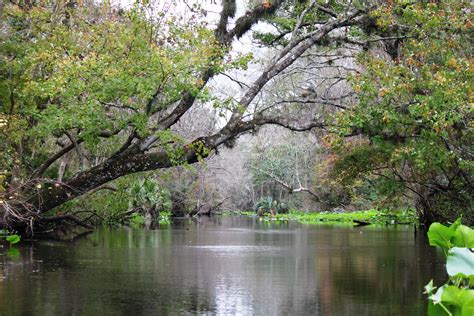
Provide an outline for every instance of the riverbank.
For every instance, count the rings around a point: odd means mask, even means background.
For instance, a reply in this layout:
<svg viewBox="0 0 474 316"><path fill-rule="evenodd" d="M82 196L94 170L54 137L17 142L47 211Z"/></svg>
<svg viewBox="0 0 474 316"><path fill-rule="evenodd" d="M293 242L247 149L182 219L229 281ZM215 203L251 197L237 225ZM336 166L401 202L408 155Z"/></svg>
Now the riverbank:
<svg viewBox="0 0 474 316"><path fill-rule="evenodd" d="M314 212L292 211L286 214L281 214L271 215L269 212L259 218L264 221L276 220L279 221L286 221L290 220L297 221L304 224L339 224L343 223L348 224L356 222L384 225L391 225L410 224L417 223L418 221L416 214L413 210L387 211L380 210L365 210L367 211L345 212ZM249 211L238 212L240 215L247 216L256 216L255 212Z"/></svg>

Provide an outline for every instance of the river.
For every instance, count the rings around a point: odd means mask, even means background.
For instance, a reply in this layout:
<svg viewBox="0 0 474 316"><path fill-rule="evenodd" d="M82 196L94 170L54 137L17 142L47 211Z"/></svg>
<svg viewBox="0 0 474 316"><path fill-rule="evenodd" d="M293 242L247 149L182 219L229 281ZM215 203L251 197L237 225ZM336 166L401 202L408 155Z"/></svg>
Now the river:
<svg viewBox="0 0 474 316"><path fill-rule="evenodd" d="M432 278L440 282L445 277L442 254L428 244L421 234L415 235L412 227L347 227L316 225L304 225L294 222L268 222L246 217L224 216L194 220L180 220L155 230L108 228L99 229L83 239L74 242L40 241L32 243L24 242L11 248L4 244L0 251L0 315L216 315L426 315L426 297L422 294L424 285Z"/></svg>

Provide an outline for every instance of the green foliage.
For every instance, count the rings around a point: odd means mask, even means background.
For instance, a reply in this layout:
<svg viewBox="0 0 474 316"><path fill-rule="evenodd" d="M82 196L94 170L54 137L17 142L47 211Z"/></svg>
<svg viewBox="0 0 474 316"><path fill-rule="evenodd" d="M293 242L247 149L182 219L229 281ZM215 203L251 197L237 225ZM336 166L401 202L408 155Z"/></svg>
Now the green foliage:
<svg viewBox="0 0 474 316"><path fill-rule="evenodd" d="M257 210L261 210L268 211L273 208L277 201L274 201L272 197L270 196L265 196L267 197L262 197L257 203L255 206L255 207Z"/></svg>
<svg viewBox="0 0 474 316"><path fill-rule="evenodd" d="M474 230L466 226L462 225L459 219L448 227L438 223L434 223L429 227L428 236L430 245L440 247L443 251L446 257L446 269L449 276L448 282L440 287L436 290L432 280L425 288L430 300L429 315L471 315L474 311L474 253L472 249L474 246Z"/></svg>
<svg viewBox="0 0 474 316"><path fill-rule="evenodd" d="M27 12L12 6L6 6L4 15L6 24L15 35L8 38L6 43L2 45L2 68L9 69L2 81L5 100L14 99L3 106L22 116L35 118L38 122L27 136L39 138L73 128L80 128L87 144L96 145L98 141L97 136L101 131L133 122L142 135L146 132L143 117L146 103L156 91L157 84L166 82L163 95L163 106L183 90L192 90L196 84L195 74L212 53L212 45L197 45L198 41L209 44L213 37L200 26L184 30L175 27L170 29L171 35L168 43L159 46L148 38L153 36L151 25L144 12L138 7L125 16L114 16L107 18L97 17L89 7L82 7L68 12L71 25L64 22L62 14L37 7ZM109 110L103 103L111 103L123 108L127 107L135 110L130 112Z"/></svg>
<svg viewBox="0 0 474 316"><path fill-rule="evenodd" d="M171 208L171 199L169 193L165 190L160 187L156 181L154 181L150 178L145 178L132 184L128 190L131 200L130 202L132 207L137 207L148 208L157 207L161 210L169 211Z"/></svg>
<svg viewBox="0 0 474 316"><path fill-rule="evenodd" d="M70 201L61 207L61 212L75 212L77 209L94 211L99 216L93 217L96 221L95 224L101 224L115 225L122 224L129 220L130 211L135 210L136 214L145 215L141 213L150 210L154 213L159 213L157 220L166 222L169 221L169 213L171 209L171 198L169 192L159 185L158 180L151 175L146 176L143 174L129 175L111 182L110 186L114 188L112 191L107 189L101 190L93 194L87 195L78 199ZM79 213L90 216L87 211Z"/></svg>
<svg viewBox="0 0 474 316"><path fill-rule="evenodd" d="M6 241L7 241L11 244L15 244L19 242L20 240L20 236L15 234L11 235L10 235L6 237Z"/></svg>
<svg viewBox="0 0 474 316"><path fill-rule="evenodd" d="M161 212L160 213L159 220L159 224L162 225L167 225L171 224L171 212L169 211L163 211Z"/></svg>
<svg viewBox="0 0 474 316"><path fill-rule="evenodd" d="M356 220L367 222L374 224L386 225L409 224L416 222L416 215L414 211L410 210L389 211L387 210L366 210L368 211L346 212L311 212L291 211L287 214L278 214L275 216L264 215L264 219L274 218L278 220L295 220L305 224L341 224L341 223L353 225L353 221ZM255 214L252 212L242 212L239 214L251 216Z"/></svg>
<svg viewBox="0 0 474 316"><path fill-rule="evenodd" d="M6 241L9 242L10 245L16 244L16 243L20 242L21 238L19 235L15 234L12 233L6 230L0 230L0 238L5 238Z"/></svg>
<svg viewBox="0 0 474 316"><path fill-rule="evenodd" d="M203 89L202 73L212 67L215 73L233 68L245 68L252 58L251 54L224 58L225 48L216 41L213 32L199 19L182 20L173 15L156 17L149 14L147 4L138 2L128 10L115 11L105 4L97 3L75 3L74 8L66 8L61 3L53 8L37 3L28 9L9 2L2 6L0 21L0 141L0 190L7 188L13 178L23 180L29 177L34 170L73 138L84 143L85 147L78 149L77 160L70 159L67 174L72 175L82 170L78 163L80 150L93 157L107 157L118 151L132 128L138 138L157 133L161 141L158 145L169 151L173 162L179 165L182 161L182 140L169 130L158 132L154 129L156 120L150 121L153 115L174 105L185 93L189 93L198 99L206 101L211 99L208 90ZM57 173L54 166L44 175L56 179Z"/></svg>
<svg viewBox="0 0 474 316"><path fill-rule="evenodd" d="M137 228L141 227L145 223L145 219L144 216L138 213L133 213L129 220L131 226Z"/></svg>
<svg viewBox="0 0 474 316"><path fill-rule="evenodd" d="M472 126L473 111L472 102L473 77L472 64L472 28L467 11L468 1L449 1L432 4L419 1L397 6L381 6L373 15L379 28L389 30L403 25L403 32L396 35L406 38L400 46L398 56L394 61L382 54L367 52L359 56L359 62L366 70L351 79L353 90L358 94L358 103L349 109L333 115L334 131L333 148L341 155L337 164L337 173L341 181L351 182L360 179L368 180L372 188L382 195L395 197L410 194L418 200L420 214L451 218L457 213L463 213L466 220L470 221L473 215L472 192L472 176L474 169L471 152L474 136ZM345 138L355 134L363 134L367 137L360 141Z"/></svg>
<svg viewBox="0 0 474 316"><path fill-rule="evenodd" d="M281 4L280 9L274 14L268 16L266 22L272 25L277 31L272 30L268 32L257 31L253 33L254 39L265 45L277 45L282 46L287 45L297 23L303 11L307 10L304 16L299 29L297 30L296 35L301 36L305 36L317 29L318 25L333 18L332 17L318 9L317 6L308 7L310 1L288 1ZM333 12L337 14L344 11L347 7L340 1L332 0L330 1L319 1L324 7L329 8ZM262 1L260 0L252 4L249 6L262 5ZM366 5L362 6L353 2L353 6L366 8ZM319 23L314 23L316 21Z"/></svg>
<svg viewBox="0 0 474 316"><path fill-rule="evenodd" d="M442 224L438 223L433 223L430 227L428 233L429 241L431 246L437 246L441 248L446 255L449 250L453 247L461 247L474 248L474 230L468 227L461 224L461 219L458 219L452 224L448 227Z"/></svg>
<svg viewBox="0 0 474 316"><path fill-rule="evenodd" d="M284 210L285 206L285 204L276 200L275 200L270 196L265 196L260 199L255 205L255 209L259 215L263 215L267 213L269 213L273 215L280 212Z"/></svg>

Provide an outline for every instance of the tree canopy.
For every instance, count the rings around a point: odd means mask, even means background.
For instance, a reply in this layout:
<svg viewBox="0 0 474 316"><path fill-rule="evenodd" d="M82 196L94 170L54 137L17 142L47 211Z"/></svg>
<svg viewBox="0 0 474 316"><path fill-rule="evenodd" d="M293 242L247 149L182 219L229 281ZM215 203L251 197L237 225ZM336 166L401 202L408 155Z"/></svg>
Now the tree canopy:
<svg viewBox="0 0 474 316"><path fill-rule="evenodd" d="M349 181L362 177L368 177L374 189L382 194L397 197L404 193L415 197L422 216L428 219L453 219L456 214L470 216L473 210L472 197L473 193L472 178L474 167L472 160L473 128L472 122L473 114L472 24L468 13L469 3L462 1L454 2L448 1L435 4L413 3L402 7L382 8L373 12L381 29L398 28L404 39L399 45L395 59L371 52L361 54L359 61L365 71L351 78L352 86L358 97L356 105L336 115L334 130L339 137L333 141L341 154L337 170L343 179ZM368 136L363 141L355 142L347 141L346 136L357 132Z"/></svg>
<svg viewBox="0 0 474 316"><path fill-rule="evenodd" d="M317 128L329 131L332 150L339 154L335 170L346 183L361 177L373 184L381 194L394 195L413 194L419 203L420 214L431 220L439 213L434 204L444 210L472 210L472 61L470 36L472 31L468 1L432 3L400 1L286 1L254 2L241 17L236 17L236 0L224 0L216 26L206 23L199 8L190 8L192 15L188 20L165 9L154 13L152 1L138 1L129 9L112 8L106 3L64 1L56 4L8 1L2 8L0 55L0 95L1 197L0 226L31 226L42 220L44 213L108 182L128 174L194 163L207 157L222 145L230 145L239 135L255 131L259 125L274 124L299 132ZM313 102L301 99L273 102L265 89L276 84L276 79L297 64L315 50L338 51L364 52L358 59L358 69L343 72L327 89L348 78L353 91L337 98L339 104L324 96ZM210 89L209 80L234 69L245 69L253 57L233 51L233 41L247 35L260 20L274 27L272 32L255 32L254 39L272 48L273 55L242 89L240 97L224 98ZM224 118L220 127L188 140L176 133L176 125L196 104L211 104L222 110ZM305 112L298 109L307 104L332 110ZM330 66L335 60L326 58L325 63Z"/></svg>

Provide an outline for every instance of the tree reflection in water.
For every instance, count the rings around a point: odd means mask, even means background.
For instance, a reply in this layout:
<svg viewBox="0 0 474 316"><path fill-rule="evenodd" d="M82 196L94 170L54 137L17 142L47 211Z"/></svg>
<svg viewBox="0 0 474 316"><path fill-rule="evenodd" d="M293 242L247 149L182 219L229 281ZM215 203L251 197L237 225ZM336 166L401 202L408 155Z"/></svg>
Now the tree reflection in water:
<svg viewBox="0 0 474 316"><path fill-rule="evenodd" d="M295 223L273 223L238 217L218 217L197 221L181 221L171 226L150 231L126 229L101 229L86 239L74 243L52 242L22 243L16 256L8 253L8 247L0 248L0 315L103 314L229 314L356 315L419 315L425 313L426 302L421 289L432 277L444 279L443 257L419 237L414 240L412 229L404 228L306 226Z"/></svg>

